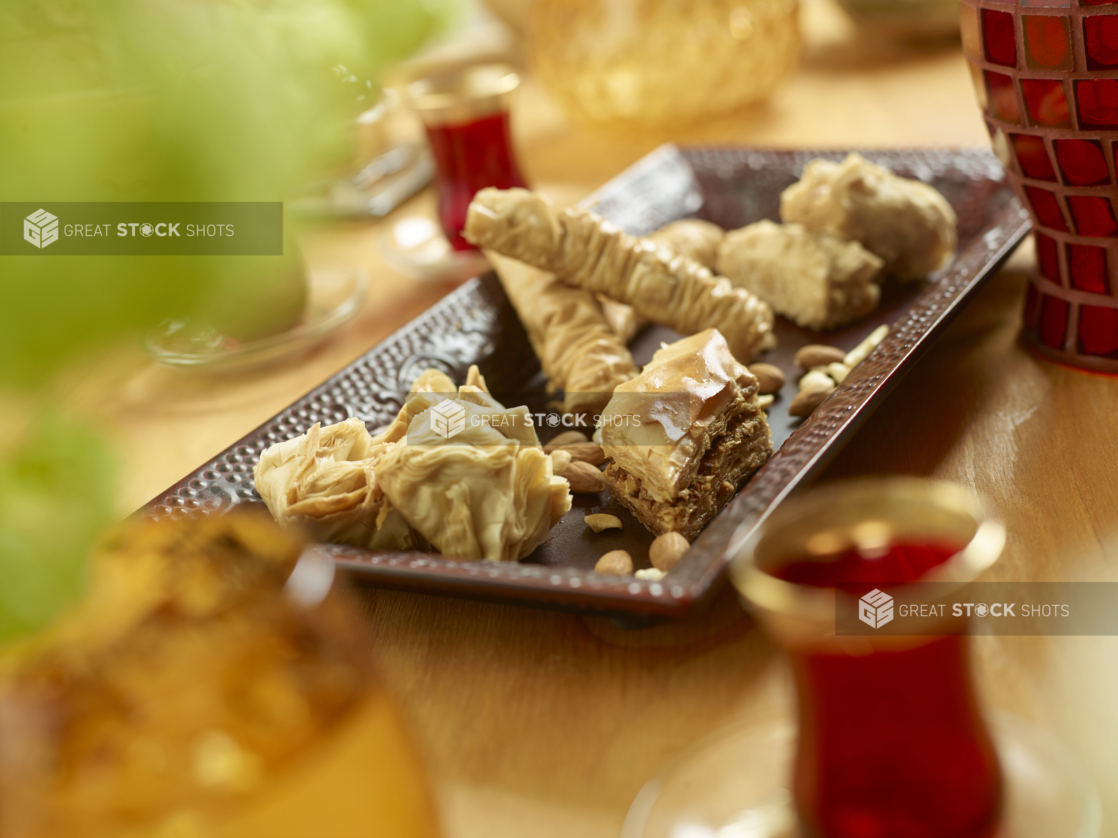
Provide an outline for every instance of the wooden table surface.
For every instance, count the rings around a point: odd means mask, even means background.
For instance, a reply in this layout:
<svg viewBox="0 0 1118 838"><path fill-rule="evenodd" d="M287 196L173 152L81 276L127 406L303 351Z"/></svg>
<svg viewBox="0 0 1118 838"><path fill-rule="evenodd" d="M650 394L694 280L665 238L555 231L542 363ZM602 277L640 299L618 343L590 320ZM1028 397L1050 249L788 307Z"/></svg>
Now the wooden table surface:
<svg viewBox="0 0 1118 838"><path fill-rule="evenodd" d="M728 593L701 620L635 632L622 632L603 620L385 591L371 591L364 597L385 676L406 707L439 794L447 837L617 836L631 799L658 766L690 743L733 721L783 719L791 707L791 691L777 652ZM1020 311L1032 250L1027 245L952 326L825 473L827 480L862 474L904 473L954 480L986 496L1003 513L1010 539L993 579L1109 578L1118 551L1109 535L1118 521L1118 476L1112 418L1118 409L1118 382L1037 362L1019 346ZM767 103L736 117L668 133L612 134L571 125L529 78L513 103L516 141L528 180L559 201L575 202L665 140L791 147L987 146L959 46L897 47L860 38L827 0L807 0L803 15L808 48L800 71ZM448 289L407 280L382 265L373 246L380 224L366 221L321 230L309 241L309 254L351 259L369 270L374 283L360 316L310 356L266 372L232 378L187 377L157 368L139 356L72 384L72 399L96 403L106 425L125 443L128 461L120 503L129 512L266 419L436 301ZM1089 763L1108 800L1118 800L1114 661L1118 661L1118 641L984 637L977 644L978 673L987 702L1033 718L1058 733ZM431 213L434 201L428 190L397 212Z"/></svg>

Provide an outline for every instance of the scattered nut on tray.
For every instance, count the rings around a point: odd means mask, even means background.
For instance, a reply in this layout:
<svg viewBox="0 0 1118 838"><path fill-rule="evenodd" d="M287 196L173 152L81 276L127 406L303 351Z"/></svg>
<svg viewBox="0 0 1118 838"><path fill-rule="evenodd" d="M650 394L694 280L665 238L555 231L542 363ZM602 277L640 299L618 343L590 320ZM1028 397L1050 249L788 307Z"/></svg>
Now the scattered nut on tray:
<svg viewBox="0 0 1118 838"><path fill-rule="evenodd" d="M760 362L749 365L748 370L758 379L758 392L762 395L769 395L777 393L786 382L786 376L780 368L771 364Z"/></svg>
<svg viewBox="0 0 1118 838"><path fill-rule="evenodd" d="M569 482L571 491L580 494L594 494L606 490L607 484L604 476L599 469L585 462L575 461L568 464L559 474Z"/></svg>
<svg viewBox="0 0 1118 838"><path fill-rule="evenodd" d="M649 558L654 568L666 573L673 568L690 548L690 544L684 536L675 532L668 532L657 537L649 548Z"/></svg>
<svg viewBox="0 0 1118 838"><path fill-rule="evenodd" d="M801 348L796 354L794 361L796 366L806 371L799 381L799 392L789 407L789 415L797 417L807 417L845 380L853 368L866 359L888 334L890 327L883 325L876 329L854 349L845 354L836 347L821 345L808 345Z"/></svg>
<svg viewBox="0 0 1118 838"><path fill-rule="evenodd" d="M632 575L634 567L633 561L629 553L624 550L613 550L603 555L595 565L595 572L607 575Z"/></svg>
<svg viewBox="0 0 1118 838"><path fill-rule="evenodd" d="M564 446L582 443L588 443L590 440L585 434L577 430L570 430L559 434L547 443L545 450L549 453L553 450Z"/></svg>
<svg viewBox="0 0 1118 838"><path fill-rule="evenodd" d="M593 514L585 517L585 524L597 534L607 529L622 529L622 524L620 519L615 516L607 514Z"/></svg>
<svg viewBox="0 0 1118 838"><path fill-rule="evenodd" d="M562 451L570 454L573 461L587 463L593 466L599 466L603 464L606 458L601 445L591 442L583 442L552 448L544 448L547 453Z"/></svg>

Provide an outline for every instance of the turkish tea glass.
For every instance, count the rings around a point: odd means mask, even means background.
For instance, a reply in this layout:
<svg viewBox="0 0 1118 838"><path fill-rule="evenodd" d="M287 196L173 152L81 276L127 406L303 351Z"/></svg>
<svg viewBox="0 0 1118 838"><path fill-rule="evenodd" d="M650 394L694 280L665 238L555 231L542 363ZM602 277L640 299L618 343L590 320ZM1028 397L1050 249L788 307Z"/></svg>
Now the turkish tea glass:
<svg viewBox="0 0 1118 838"><path fill-rule="evenodd" d="M971 673L966 619L945 618L936 637L842 636L836 629L837 598L868 602L870 609L887 608L900 589L922 581L968 583L998 558L1005 534L965 489L921 481L894 480L842 484L779 508L743 550L734 577L744 598L788 656L796 685L798 732L791 794L805 835L845 838L902 835L912 838L991 838L998 826L1003 800L1002 775L994 747L977 702Z"/></svg>
<svg viewBox="0 0 1118 838"><path fill-rule="evenodd" d="M475 249L462 236L469 204L479 190L489 187L504 189L526 186L517 162L510 131L508 98L519 83L519 75L505 64L481 64L431 74L409 84L406 89L407 101L423 120L436 167L435 175L440 226L455 252Z"/></svg>
<svg viewBox="0 0 1118 838"><path fill-rule="evenodd" d="M745 604L785 653L795 689L795 724L744 725L725 729L669 765L647 784L631 808L623 836L633 838L748 835L752 838L995 838L1035 836L1086 838L1098 834L1098 800L1089 781L1059 743L1022 719L984 712L977 699L970 658L967 620L942 608L943 617L922 623L920 637L877 631L892 621L894 597L911 607L935 605L962 590L997 560L1005 540L1004 530L973 495L958 486L908 478L845 481L786 501L736 540L731 574Z"/></svg>

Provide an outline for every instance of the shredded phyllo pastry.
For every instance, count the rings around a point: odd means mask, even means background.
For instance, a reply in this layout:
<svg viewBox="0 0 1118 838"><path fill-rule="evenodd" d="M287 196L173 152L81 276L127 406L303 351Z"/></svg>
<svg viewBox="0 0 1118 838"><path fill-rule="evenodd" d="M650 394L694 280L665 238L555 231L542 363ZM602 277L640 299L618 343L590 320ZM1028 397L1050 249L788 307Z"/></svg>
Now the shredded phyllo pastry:
<svg viewBox="0 0 1118 838"><path fill-rule="evenodd" d="M370 435L360 419L351 419L324 428L317 424L304 435L266 449L254 471L257 490L278 523L308 526L323 540L382 550L427 549L429 544L448 557L517 560L532 552L572 505L567 481L553 474L552 462L539 444L526 407L507 409L493 398L476 367L470 367L466 384L456 389L447 375L432 369L420 376L395 420L377 435Z"/></svg>
<svg viewBox="0 0 1118 838"><path fill-rule="evenodd" d="M611 462L605 473L615 497L654 533L677 532L690 542L735 494L738 485L773 453L768 422L757 401L758 380L735 359L721 333L711 329L659 349L639 377L618 387L602 418L602 446Z"/></svg>
<svg viewBox="0 0 1118 838"><path fill-rule="evenodd" d="M256 489L279 524L308 526L320 539L372 549L407 550L420 545L404 519L391 507L375 476L375 463L397 444L372 437L361 420L354 418L326 427L316 424L304 435L266 449L254 470Z"/></svg>
<svg viewBox="0 0 1118 838"><path fill-rule="evenodd" d="M591 293L564 283L554 276L520 262L487 251L488 257L523 325L551 388L564 390L564 412L599 414L617 385L631 379L637 371L625 342L607 323L602 307Z"/></svg>
<svg viewBox="0 0 1118 838"><path fill-rule="evenodd" d="M414 415L408 429L406 444L397 445L378 461L376 472L377 483L410 525L446 557L515 561L530 554L572 506L568 481L553 474L552 460L540 447L526 407L505 409L483 389L467 385L460 388L458 397L435 406L442 416L457 415L456 431L452 433L432 418L432 410Z"/></svg>
<svg viewBox="0 0 1118 838"><path fill-rule="evenodd" d="M723 229L710 222L694 219L684 219L666 224L647 238L672 253L689 257L711 271L715 271L718 246L724 235ZM647 322L633 311L632 307L615 301L603 295L597 295L606 320L617 335L627 344L643 329Z"/></svg>
<svg viewBox="0 0 1118 838"><path fill-rule="evenodd" d="M901 178L855 154L850 154L842 163L814 159L805 168L802 179L784 191L781 201L781 218L786 222L801 224L810 231L828 233L847 240L855 240L883 259L887 273L904 280L921 279L943 267L953 255L957 241L957 217L950 205L933 187L919 181Z"/></svg>
<svg viewBox="0 0 1118 838"><path fill-rule="evenodd" d="M524 189L499 190L490 188L477 193L468 212L465 236L471 242L559 276L565 282L631 306L638 315L687 335L715 327L721 331L735 357L747 362L762 350L772 333L773 315L768 305L686 256L673 255L653 242L630 235L589 211L571 207L559 211L539 196Z"/></svg>
<svg viewBox="0 0 1118 838"><path fill-rule="evenodd" d="M778 313L809 329L822 330L837 328L865 316L877 307L881 291L874 281L882 267L882 260L856 242L843 242L828 234L812 234L797 224L778 225L770 221L763 221L726 234L719 248L718 271L737 285L744 287L766 302Z"/></svg>

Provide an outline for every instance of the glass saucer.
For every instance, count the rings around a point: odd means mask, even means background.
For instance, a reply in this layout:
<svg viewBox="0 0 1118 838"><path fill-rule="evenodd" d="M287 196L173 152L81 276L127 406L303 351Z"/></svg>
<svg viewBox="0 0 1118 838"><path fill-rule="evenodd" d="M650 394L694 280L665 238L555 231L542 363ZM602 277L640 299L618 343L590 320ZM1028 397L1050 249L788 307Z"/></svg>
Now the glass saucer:
<svg viewBox="0 0 1118 838"><path fill-rule="evenodd" d="M752 723L725 728L676 758L642 788L630 808L622 830L622 838L800 838L789 788L795 735L794 726L786 722L763 726ZM996 711L988 717L1006 782L1006 807L997 838L1097 838L1101 826L1101 805L1096 788L1081 766L1059 741L1038 726L1012 714Z"/></svg>
<svg viewBox="0 0 1118 838"><path fill-rule="evenodd" d="M401 218L381 233L377 240L377 249L384 262L397 271L415 279L433 282L459 283L489 271L489 263L482 253L476 250L454 251L437 223L428 218L419 215Z"/></svg>
<svg viewBox="0 0 1118 838"><path fill-rule="evenodd" d="M309 349L356 315L367 293L369 282L368 274L362 269L317 266L307 269L307 301L304 313L298 324L287 331L254 341L242 343L202 324L186 319L167 320L147 335L144 342L145 349L157 363L170 368L203 372L241 372L275 363L295 354Z"/></svg>

